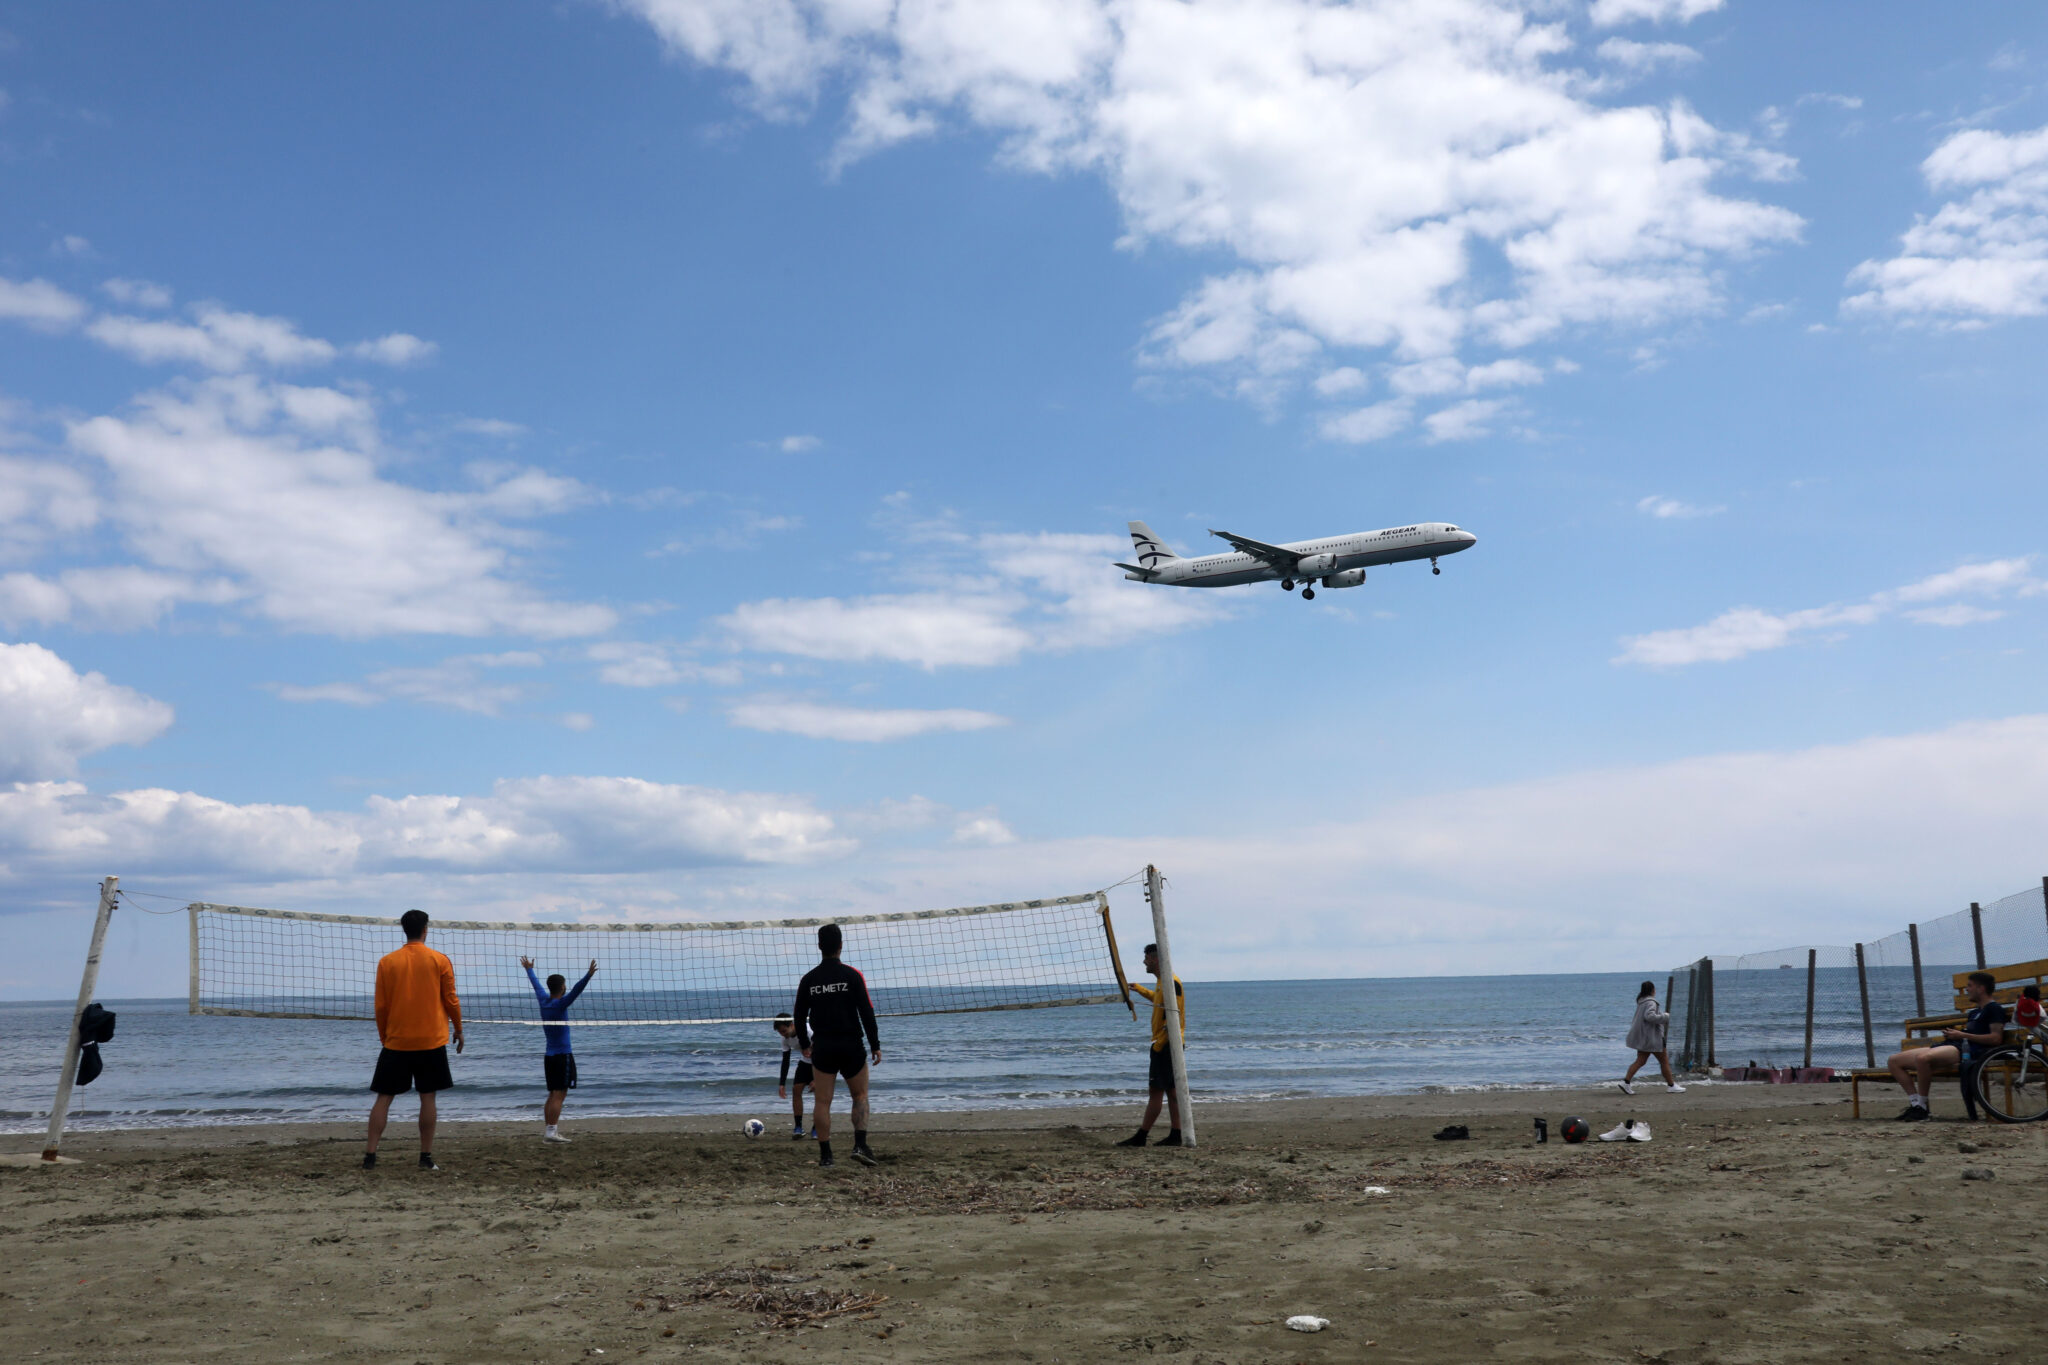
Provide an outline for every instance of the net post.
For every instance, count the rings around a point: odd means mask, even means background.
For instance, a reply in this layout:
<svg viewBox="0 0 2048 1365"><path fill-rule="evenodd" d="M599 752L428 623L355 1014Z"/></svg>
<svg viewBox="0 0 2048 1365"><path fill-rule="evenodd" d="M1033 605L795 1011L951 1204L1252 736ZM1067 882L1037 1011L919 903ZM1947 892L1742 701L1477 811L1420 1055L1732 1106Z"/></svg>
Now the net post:
<svg viewBox="0 0 2048 1365"><path fill-rule="evenodd" d="M1112 965L1120 992L1133 1020L1136 1020L1135 1004L1132 1000L1128 982L1121 961L1112 923L1109 903L1105 892L1098 892L1097 898Z"/></svg>
<svg viewBox="0 0 2048 1365"><path fill-rule="evenodd" d="M187 906L189 926L188 945L188 1014L197 1015L199 1011L201 952L200 947L199 906L197 902Z"/></svg>
<svg viewBox="0 0 2048 1365"><path fill-rule="evenodd" d="M1970 913L1977 969L1982 970L1987 966L1982 924L1982 913L1979 903L1973 901L1970 905Z"/></svg>
<svg viewBox="0 0 2048 1365"><path fill-rule="evenodd" d="M102 881L96 920L68 1035L58 1087L53 1101L45 1148L42 1153L43 1162L54 1163L59 1159L62 1134L73 1090L81 1046L79 1022L95 990L105 936L116 900L118 877L108 876Z"/></svg>
<svg viewBox="0 0 2048 1365"><path fill-rule="evenodd" d="M1699 978L1699 965L1697 961L1688 968L1688 980L1687 1011L1683 1036L1683 1050L1680 1064L1682 1069L1691 1070L1696 1063L1696 1052L1695 1041L1698 1030L1700 1007L1698 982Z"/></svg>
<svg viewBox="0 0 2048 1365"><path fill-rule="evenodd" d="M1875 1069L1874 1033L1872 1025L1864 947L1863 943L1856 943L1854 951L1858 977L1863 1029L1865 1038L1867 1067Z"/></svg>
<svg viewBox="0 0 2048 1365"><path fill-rule="evenodd" d="M2041 880L2044 906L2044 912L2048 912L2048 875L2044 875Z"/></svg>
<svg viewBox="0 0 2048 1365"><path fill-rule="evenodd" d="M1909 923L1908 929L1912 963L1916 1006L1916 1018L1927 1018L1927 1012L1924 995L1924 986L1920 943L1916 923Z"/></svg>
<svg viewBox="0 0 2048 1365"><path fill-rule="evenodd" d="M1817 965L1817 949L1809 948L1807 968L1804 1046L1804 1067L1811 1068L1813 1064L1813 1039Z"/></svg>
<svg viewBox="0 0 2048 1365"><path fill-rule="evenodd" d="M1705 1064L1709 1069L1717 1065L1715 1046L1715 1031L1714 968L1713 960L1711 955L1704 960L1704 969L1702 975L1705 1006L1705 1023L1704 1044L1706 1055Z"/></svg>
<svg viewBox="0 0 2048 1365"><path fill-rule="evenodd" d="M1155 866L1148 865L1146 871L1148 895L1151 905L1160 971L1159 1000L1166 1023L1167 1041L1175 1087L1182 1112L1182 1138L1185 1146L1197 1146L1180 1020L1180 996L1177 990L1163 905L1162 880Z"/></svg>

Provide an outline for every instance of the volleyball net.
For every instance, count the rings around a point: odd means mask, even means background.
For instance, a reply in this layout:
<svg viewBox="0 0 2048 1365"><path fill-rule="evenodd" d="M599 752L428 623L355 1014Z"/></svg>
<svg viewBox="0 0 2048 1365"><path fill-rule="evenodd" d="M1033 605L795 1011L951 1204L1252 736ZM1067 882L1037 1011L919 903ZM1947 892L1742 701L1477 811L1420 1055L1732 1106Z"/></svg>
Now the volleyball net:
<svg viewBox="0 0 2048 1365"><path fill-rule="evenodd" d="M1131 1002L1104 892L948 909L830 918L668 923L614 922L536 923L432 919L427 942L452 960L465 1023L539 1024L536 1001L520 959L530 957L541 980L558 973L574 983L595 959L599 971L576 1004L574 1023L583 1026L704 1025L766 1021L791 1009L797 981L819 960L815 930L828 922L842 926L845 961L864 973L877 1014L903 1016ZM404 942L398 919L192 903L190 917L189 1009L192 1014L347 1020L373 1019L377 960Z"/></svg>

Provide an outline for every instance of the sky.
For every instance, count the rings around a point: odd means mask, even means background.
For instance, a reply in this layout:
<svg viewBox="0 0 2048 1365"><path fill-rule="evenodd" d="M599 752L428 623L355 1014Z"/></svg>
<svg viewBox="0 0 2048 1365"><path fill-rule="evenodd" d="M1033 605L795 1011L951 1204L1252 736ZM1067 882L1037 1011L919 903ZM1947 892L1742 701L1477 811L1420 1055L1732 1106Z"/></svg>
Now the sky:
<svg viewBox="0 0 2048 1365"><path fill-rule="evenodd" d="M2029 886L2048 870L2048 522L2048 18L2036 5L1797 7L1738 0L977 0L638 0L204 8L0 3L0 998L68 996L103 874L123 878L103 993L181 993L185 901L462 918L673 919L869 913L1083 892L1163 869L1181 974L1208 979L1662 969L1702 954L1859 940ZM1131 518L1186 554L1222 548L1211 527L1272 541L1445 520L1479 536L1437 576L1408 564L1306 603L1269 585L1195 592L1124 581ZM1145 933L1130 887L1113 893L1122 934Z"/></svg>

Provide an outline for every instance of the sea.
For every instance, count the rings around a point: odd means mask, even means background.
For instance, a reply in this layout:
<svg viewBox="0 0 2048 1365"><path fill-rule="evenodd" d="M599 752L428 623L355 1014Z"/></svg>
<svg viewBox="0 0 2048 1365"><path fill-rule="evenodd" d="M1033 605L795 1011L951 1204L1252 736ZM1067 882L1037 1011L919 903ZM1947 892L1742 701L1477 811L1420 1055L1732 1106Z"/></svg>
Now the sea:
<svg viewBox="0 0 2048 1365"><path fill-rule="evenodd" d="M1197 1099L1266 1099L1565 1087L1613 1079L1634 1056L1623 1044L1641 975L1611 974L1187 983L1189 1081ZM192 1016L183 999L102 1001L119 1015L100 1078L74 1092L70 1130L357 1120L363 1113L378 1040L369 1022ZM1121 1004L881 1019L885 1060L873 1075L876 1113L1134 1104L1145 1094L1150 1008L1140 999L1135 1021ZM730 1114L776 1121L788 1108L774 1093L782 1043L766 1024L574 1028L581 1086L570 1097L570 1117ZM441 1113L457 1121L537 1118L542 1098L541 1034L530 1026L472 1024ZM47 1124L71 1015L68 1002L0 1003L0 1133L39 1133Z"/></svg>

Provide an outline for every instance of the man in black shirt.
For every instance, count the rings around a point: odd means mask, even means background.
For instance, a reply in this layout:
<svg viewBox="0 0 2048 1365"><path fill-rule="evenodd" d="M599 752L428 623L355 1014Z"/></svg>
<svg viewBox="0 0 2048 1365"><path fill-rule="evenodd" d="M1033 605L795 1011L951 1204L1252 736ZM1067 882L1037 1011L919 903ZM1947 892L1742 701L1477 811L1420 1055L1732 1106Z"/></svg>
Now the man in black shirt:
<svg viewBox="0 0 2048 1365"><path fill-rule="evenodd" d="M1977 1065L2002 1042L2008 1017L2005 1007L1993 998L1997 978L1988 972L1978 971L1969 975L1963 989L1971 1007L1962 1027L1942 1030L1943 1043L1892 1054L1887 1063L1891 1075L1909 1095L1908 1107L1897 1117L1903 1121L1923 1121L1931 1117L1927 1103L1933 1072L1938 1065L1956 1064L1969 1117L1977 1118L1975 1087Z"/></svg>
<svg viewBox="0 0 2048 1365"><path fill-rule="evenodd" d="M813 1070L813 1118L819 1142L821 1167L835 1165L830 1141L831 1107L835 1078L844 1076L850 1096L854 1131L853 1159L871 1167L877 1163L867 1143L868 1098L868 1057L863 1054L863 1032L874 1063L879 1064L882 1056L874 1009L862 974L841 962L842 934L837 924L827 924L817 931L822 961L800 980L793 1013L798 1041Z"/></svg>

